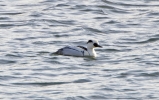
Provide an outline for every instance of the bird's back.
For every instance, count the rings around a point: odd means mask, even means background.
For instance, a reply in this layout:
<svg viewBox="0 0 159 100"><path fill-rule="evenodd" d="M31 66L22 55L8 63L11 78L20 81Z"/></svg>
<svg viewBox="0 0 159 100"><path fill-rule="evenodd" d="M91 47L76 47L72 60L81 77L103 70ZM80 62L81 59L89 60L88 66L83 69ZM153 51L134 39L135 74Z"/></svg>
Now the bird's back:
<svg viewBox="0 0 159 100"><path fill-rule="evenodd" d="M70 56L84 56L84 51L77 47L66 46L66 47L59 49L56 53L56 54Z"/></svg>

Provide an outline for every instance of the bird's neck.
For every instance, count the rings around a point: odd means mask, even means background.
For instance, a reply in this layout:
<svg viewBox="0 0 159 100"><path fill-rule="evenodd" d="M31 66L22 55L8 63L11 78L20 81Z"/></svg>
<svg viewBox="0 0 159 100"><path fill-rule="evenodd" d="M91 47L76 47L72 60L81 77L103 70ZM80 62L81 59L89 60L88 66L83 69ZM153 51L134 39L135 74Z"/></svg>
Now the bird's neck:
<svg viewBox="0 0 159 100"><path fill-rule="evenodd" d="M90 56L96 56L96 52L95 52L94 48L87 48L87 52L88 51Z"/></svg>

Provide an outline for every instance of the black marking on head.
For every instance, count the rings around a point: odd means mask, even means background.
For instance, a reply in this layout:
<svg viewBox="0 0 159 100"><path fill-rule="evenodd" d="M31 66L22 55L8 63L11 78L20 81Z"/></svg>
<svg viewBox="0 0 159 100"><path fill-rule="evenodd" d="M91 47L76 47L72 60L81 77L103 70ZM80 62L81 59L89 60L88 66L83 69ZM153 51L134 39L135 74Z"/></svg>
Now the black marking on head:
<svg viewBox="0 0 159 100"><path fill-rule="evenodd" d="M96 43L92 44L96 47L98 47L98 44Z"/></svg>
<svg viewBox="0 0 159 100"><path fill-rule="evenodd" d="M94 42L91 40L89 40L87 43Z"/></svg>

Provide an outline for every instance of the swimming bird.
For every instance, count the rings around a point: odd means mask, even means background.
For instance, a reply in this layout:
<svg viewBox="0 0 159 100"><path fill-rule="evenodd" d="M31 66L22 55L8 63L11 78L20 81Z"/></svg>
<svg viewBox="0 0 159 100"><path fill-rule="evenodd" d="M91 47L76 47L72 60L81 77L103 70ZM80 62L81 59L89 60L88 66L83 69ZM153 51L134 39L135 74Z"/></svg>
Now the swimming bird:
<svg viewBox="0 0 159 100"><path fill-rule="evenodd" d="M103 48L101 47L103 46L100 46L97 40L88 40L87 44L87 48L82 46L67 46L60 49L55 52L55 54L63 55L68 56L87 56L96 57L96 53L94 49L94 48L99 47Z"/></svg>

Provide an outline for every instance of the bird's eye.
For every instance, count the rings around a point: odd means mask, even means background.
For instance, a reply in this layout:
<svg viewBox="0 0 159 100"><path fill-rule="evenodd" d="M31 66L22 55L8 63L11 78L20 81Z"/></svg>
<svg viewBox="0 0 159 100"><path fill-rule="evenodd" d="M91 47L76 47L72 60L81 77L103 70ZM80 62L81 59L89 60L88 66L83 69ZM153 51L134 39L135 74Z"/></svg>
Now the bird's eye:
<svg viewBox="0 0 159 100"><path fill-rule="evenodd" d="M99 45L96 43L92 44L96 47Z"/></svg>

